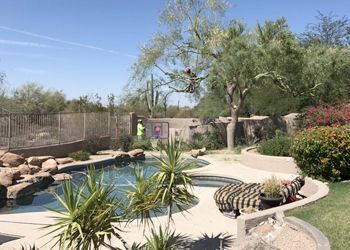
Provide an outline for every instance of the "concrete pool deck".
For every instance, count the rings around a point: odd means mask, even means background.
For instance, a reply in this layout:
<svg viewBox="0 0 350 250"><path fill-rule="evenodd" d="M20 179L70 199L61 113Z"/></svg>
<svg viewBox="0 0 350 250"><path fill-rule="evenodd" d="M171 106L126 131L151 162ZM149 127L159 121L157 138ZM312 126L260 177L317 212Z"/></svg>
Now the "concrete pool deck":
<svg viewBox="0 0 350 250"><path fill-rule="evenodd" d="M184 217L180 212L173 215L175 232L188 236L192 241L203 242L207 241L207 244L217 241L221 238L227 240L227 237L237 238L237 220L225 216L220 213L216 206L213 196L217 188L203 187L194 187L194 193L199 199L199 203L188 210ZM43 237L49 230L45 230L39 229L44 226L53 223L52 213L48 212L34 212L30 213L10 214L0 214L0 233L23 237L20 239L8 242L0 246L0 249L21 249L21 245L30 244L34 244L41 249L51 249L50 244L42 247L44 244L52 239L52 235ZM211 163L207 166L190 171L196 174L220 176L235 178L244 182L261 182L272 175L272 174L282 179L292 179L296 176L292 174L277 173L250 168L245 166L240 163L240 156L227 151L211 154L199 158ZM320 182L315 181L313 186L309 191L311 196L303 200L288 205L300 206L324 197L328 193L328 189L326 185ZM145 239L142 228L137 225L136 220L124 228L126 232L122 233L123 238L131 245L134 242L143 242ZM165 215L154 219L155 229L159 224L163 224L167 221ZM99 156L99 160L108 158L108 156L103 157ZM145 233L147 236L150 231L146 229ZM224 249L230 249L229 245L228 247ZM308 196L308 192L304 193Z"/></svg>

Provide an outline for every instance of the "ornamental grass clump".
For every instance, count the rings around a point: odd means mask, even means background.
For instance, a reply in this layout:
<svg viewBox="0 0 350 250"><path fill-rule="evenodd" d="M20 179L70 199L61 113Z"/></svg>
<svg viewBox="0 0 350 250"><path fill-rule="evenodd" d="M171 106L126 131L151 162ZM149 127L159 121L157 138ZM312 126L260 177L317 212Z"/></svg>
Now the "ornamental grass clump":
<svg viewBox="0 0 350 250"><path fill-rule="evenodd" d="M293 144L291 148L291 154L301 171L308 176L325 180L337 181L350 179L350 126L341 126L337 127L319 127L306 130L299 133L294 137Z"/></svg>
<svg viewBox="0 0 350 250"><path fill-rule="evenodd" d="M277 176L272 176L264 181L263 186L263 191L265 195L265 197L270 198L278 198L282 195L280 193L281 191L283 186L281 180L276 177Z"/></svg>

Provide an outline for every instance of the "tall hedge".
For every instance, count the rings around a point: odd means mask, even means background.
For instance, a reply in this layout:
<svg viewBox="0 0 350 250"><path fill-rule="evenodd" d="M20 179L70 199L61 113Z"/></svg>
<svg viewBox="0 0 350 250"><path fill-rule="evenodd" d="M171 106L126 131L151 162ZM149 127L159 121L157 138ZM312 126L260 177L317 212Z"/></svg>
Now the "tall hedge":
<svg viewBox="0 0 350 250"><path fill-rule="evenodd" d="M318 127L306 130L301 132L295 136L291 149L291 153L302 172L308 176L333 181L346 180L350 180L350 126L339 126L337 127Z"/></svg>

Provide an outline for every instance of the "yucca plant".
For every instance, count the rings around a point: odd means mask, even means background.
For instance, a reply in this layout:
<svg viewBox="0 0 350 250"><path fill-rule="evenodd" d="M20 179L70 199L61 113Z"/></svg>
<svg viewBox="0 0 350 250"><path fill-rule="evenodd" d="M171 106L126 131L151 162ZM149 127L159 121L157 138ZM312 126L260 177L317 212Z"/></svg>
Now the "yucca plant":
<svg viewBox="0 0 350 250"><path fill-rule="evenodd" d="M157 191L157 199L159 199L162 205L167 208L168 224L169 225L172 218L172 212L173 206L176 206L181 212L185 210L187 206L192 205L195 201L196 197L193 195L192 190L193 187L192 182L191 175L184 171L192 168L192 164L190 162L186 162L182 155L181 144L172 139L169 143L162 148L160 157L154 157L158 160L158 164L155 165L157 168L151 177L151 181L156 185Z"/></svg>
<svg viewBox="0 0 350 250"><path fill-rule="evenodd" d="M146 178L144 171L139 167L134 168L135 183L130 183L131 188L125 192L127 192L127 196L129 203L128 207L128 211L131 217L134 218L140 219L140 223L146 226L150 226L150 223L153 224L152 219L152 215L161 212L160 207L160 203L156 196L157 194L157 188L151 180Z"/></svg>
<svg viewBox="0 0 350 250"><path fill-rule="evenodd" d="M101 245L111 249L118 249L108 244L112 236L117 237L123 244L126 249L130 249L128 245L122 238L118 232L122 231L114 225L123 221L124 216L121 214L117 214L117 211L124 211L123 204L113 195L114 185L104 185L103 180L103 174L97 177L95 168L90 167L82 184L75 185L70 181L65 181L62 186L63 192L63 198L55 194L56 198L63 207L63 211L50 209L59 216L53 217L57 223L47 226L49 228L55 228L47 234L58 233L53 237L57 239L53 246L59 245L59 249L98 249Z"/></svg>

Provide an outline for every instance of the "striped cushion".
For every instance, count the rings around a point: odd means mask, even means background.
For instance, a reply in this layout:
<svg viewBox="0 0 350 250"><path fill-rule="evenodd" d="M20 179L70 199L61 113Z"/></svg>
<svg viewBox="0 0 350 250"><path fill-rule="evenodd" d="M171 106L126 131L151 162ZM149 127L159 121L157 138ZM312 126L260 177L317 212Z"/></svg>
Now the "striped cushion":
<svg viewBox="0 0 350 250"><path fill-rule="evenodd" d="M260 203L259 195L263 190L263 185L259 183L242 183L240 184L229 184L222 187L217 190L214 195L214 199L219 210L223 212L229 212L248 207L251 207L259 209ZM297 194L306 181L301 177L297 177L289 184L285 186L281 192L283 199L283 203L285 203L288 197L292 195Z"/></svg>
<svg viewBox="0 0 350 250"><path fill-rule="evenodd" d="M291 183L286 185L282 190L281 193L283 197L283 202L284 204L291 195L296 195L305 183L305 181L303 177L296 177Z"/></svg>
<svg viewBox="0 0 350 250"><path fill-rule="evenodd" d="M257 183L243 183L239 184L229 184L222 187L215 192L214 197L216 204L220 211L227 212L246 207L252 206L258 208L260 203L258 196L263 188L261 184Z"/></svg>

